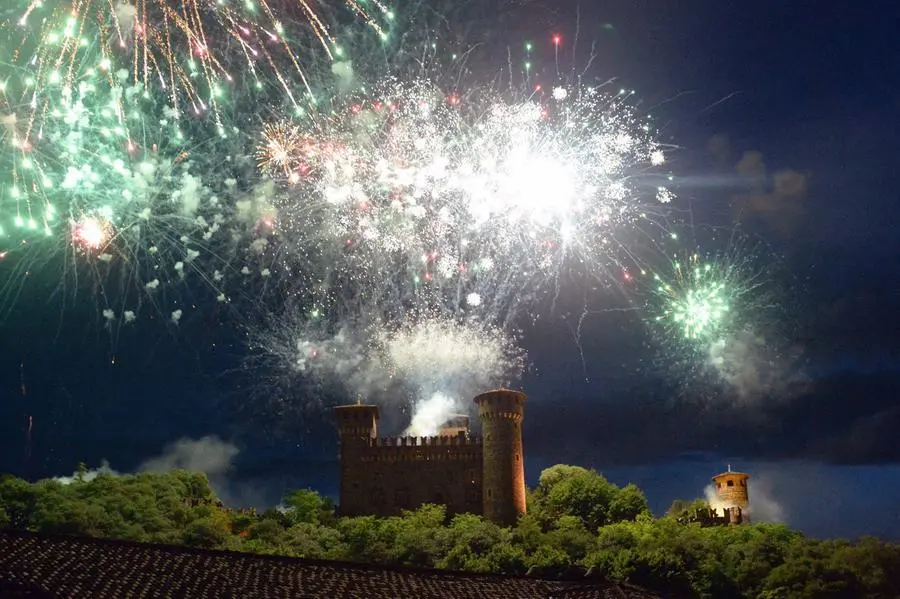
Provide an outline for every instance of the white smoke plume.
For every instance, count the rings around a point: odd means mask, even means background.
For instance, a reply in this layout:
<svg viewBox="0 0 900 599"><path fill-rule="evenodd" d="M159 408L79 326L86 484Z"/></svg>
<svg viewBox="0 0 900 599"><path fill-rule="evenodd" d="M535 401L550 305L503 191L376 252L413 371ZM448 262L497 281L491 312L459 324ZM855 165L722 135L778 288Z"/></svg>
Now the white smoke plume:
<svg viewBox="0 0 900 599"><path fill-rule="evenodd" d="M109 462L105 459L101 461L101 466L98 468L89 470L79 477L79 473L75 472L71 477L55 477L54 480L62 484L67 485L79 480L86 482L93 480L102 474L107 474L117 476L121 474L111 468Z"/></svg>
<svg viewBox="0 0 900 599"><path fill-rule="evenodd" d="M428 317L406 320L398 326L371 325L360 330L348 323L332 333L314 318L281 321L268 329L251 331L252 347L269 368L273 357L283 377L291 386L310 382L338 388L349 397L404 411L409 405L413 413L410 434L428 435L434 433L450 414L469 411L472 397L488 389L508 384L523 372L524 355L510 336L498 329L474 322L463 322L451 318Z"/></svg>
<svg viewBox="0 0 900 599"><path fill-rule="evenodd" d="M164 473L178 469L205 474L216 496L228 506L259 506L267 504L264 491L259 488L259 484L235 483L229 476L233 470L233 462L240 450L233 444L213 435L209 435L198 439L182 438L164 447L160 455L147 459L138 466L135 473L151 472L156 473ZM121 476L129 473L121 472L113 469L108 461L103 459L99 468L89 470L80 476L77 471L71 476L55 477L54 480L66 485L79 481L89 482L102 474Z"/></svg>
<svg viewBox="0 0 900 599"><path fill-rule="evenodd" d="M338 90L343 93L348 91L352 88L354 80L354 74L352 62L348 60L346 61L337 61L332 64L331 69L332 73L336 76L338 83Z"/></svg>
<svg viewBox="0 0 900 599"><path fill-rule="evenodd" d="M232 460L240 452L236 446L222 440L216 436L206 436L196 440L183 438L166 446L161 455L142 462L138 467L138 472L167 472L172 470L181 469L197 472L202 472L212 479L225 473L231 468Z"/></svg>
<svg viewBox="0 0 900 599"><path fill-rule="evenodd" d="M782 504L776 499L771 481L764 477L757 478L753 477L748 482L748 489L749 507L745 513L749 515L753 522L763 522L782 523L786 521L786 513ZM710 484L704 490L705 497L711 508L716 509L719 515L724 514L724 509L731 506L719 498L714 485Z"/></svg>
<svg viewBox="0 0 900 599"><path fill-rule="evenodd" d="M248 194L235 202L235 219L246 226L256 227L262 223L273 222L277 217L277 210L273 202L276 197L275 183L270 179L259 184Z"/></svg>
<svg viewBox="0 0 900 599"><path fill-rule="evenodd" d="M414 403L412 421L403 435L422 437L427 436L433 436L437 434L441 426L447 422L453 414L457 413L464 409L459 400L450 397L441 393L435 393L430 397Z"/></svg>
<svg viewBox="0 0 900 599"><path fill-rule="evenodd" d="M126 40L130 39L132 34L137 16L137 8L129 2L118 2L115 6L115 14L121 34Z"/></svg>
<svg viewBox="0 0 900 599"><path fill-rule="evenodd" d="M708 351L708 365L715 370L719 378L730 386L736 393L741 402L749 403L762 397L773 398L782 398L800 389L807 379L801 370L799 364L800 351L796 349L784 349L767 342L766 338L748 329L712 343Z"/></svg>
<svg viewBox="0 0 900 599"><path fill-rule="evenodd" d="M14 134L17 122L17 118L15 114L0 114L0 126L6 128L9 134Z"/></svg>
<svg viewBox="0 0 900 599"><path fill-rule="evenodd" d="M399 376L416 386L424 398L440 391L459 394L473 395L490 387L504 384L511 375L516 376L521 370L521 353L506 334L498 329L473 323L462 323L445 319L431 319L420 322L408 323L396 332L381 332L375 341L381 349L381 361Z"/></svg>

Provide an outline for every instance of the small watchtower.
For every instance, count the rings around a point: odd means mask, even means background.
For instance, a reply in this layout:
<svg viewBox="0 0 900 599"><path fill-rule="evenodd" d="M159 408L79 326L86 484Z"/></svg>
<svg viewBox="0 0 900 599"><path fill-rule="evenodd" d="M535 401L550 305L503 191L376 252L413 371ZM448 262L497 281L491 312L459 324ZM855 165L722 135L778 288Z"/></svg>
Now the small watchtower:
<svg viewBox="0 0 900 599"><path fill-rule="evenodd" d="M483 430L483 481L482 485L483 513L485 518L503 526L513 525L519 516L526 512L523 441L521 428L525 401L527 397L524 393L506 389L498 389L475 396L474 401L478 408Z"/></svg>
<svg viewBox="0 0 900 599"><path fill-rule="evenodd" d="M716 496L723 503L725 508L730 510L734 508L739 508L742 521L749 522L749 495L748 482L750 475L745 473L732 471L730 463L726 471L713 477L712 480L715 485Z"/></svg>

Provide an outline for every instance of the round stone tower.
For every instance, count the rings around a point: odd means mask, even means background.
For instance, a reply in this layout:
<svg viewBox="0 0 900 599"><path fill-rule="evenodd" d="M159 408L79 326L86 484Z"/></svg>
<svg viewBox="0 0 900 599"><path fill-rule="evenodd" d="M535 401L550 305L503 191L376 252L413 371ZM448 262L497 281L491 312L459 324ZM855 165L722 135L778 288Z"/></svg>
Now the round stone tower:
<svg viewBox="0 0 900 599"><path fill-rule="evenodd" d="M503 526L513 525L519 516L526 512L523 445L521 426L526 395L518 391L499 389L478 395L474 400L479 409L479 414L483 428L483 473L482 490L483 512L485 518Z"/></svg>
<svg viewBox="0 0 900 599"><path fill-rule="evenodd" d="M733 471L729 465L727 471L717 475L712 478L715 485L716 494L718 498L724 505L726 509L739 507L744 521L749 521L748 511L749 509L749 497L748 486L749 474Z"/></svg>

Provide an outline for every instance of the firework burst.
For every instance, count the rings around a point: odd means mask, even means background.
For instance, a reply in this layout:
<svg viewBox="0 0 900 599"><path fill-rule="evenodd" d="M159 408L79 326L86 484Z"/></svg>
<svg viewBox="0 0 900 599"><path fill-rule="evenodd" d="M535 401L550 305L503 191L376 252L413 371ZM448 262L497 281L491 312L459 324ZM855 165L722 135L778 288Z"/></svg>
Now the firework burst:
<svg viewBox="0 0 900 599"><path fill-rule="evenodd" d="M330 323L320 311L289 310L261 326L251 327L249 333L255 360L264 360L270 364L269 371L280 375L275 381L266 381L264 395L271 395L273 385L284 390L303 388L312 396L322 392L361 397L404 411L425 412L430 416L419 422L414 434L432 434L434 426L440 425L450 412L469 412L469 400L483 388L507 384L517 379L524 370L524 352L517 346L515 336L475 319L459 319L428 313L409 314L403 318L386 322L364 310L356 319ZM279 362L279 367L271 370L273 358Z"/></svg>
<svg viewBox="0 0 900 599"><path fill-rule="evenodd" d="M398 298L418 297L426 307L444 306L451 311L479 310L490 319L505 322L515 306L524 305L568 269L598 274L629 255L619 251L624 232L649 220L648 212L661 203L656 186L645 188L641 175L665 161L661 147L652 139L651 129L622 98L584 87L543 99L534 97L513 103L485 95L446 93L429 81L387 82L370 87L382 90L296 125L279 122L267 126L257 152L261 166L286 186L285 202L277 207L283 235L291 239L320 235L319 245L331 243L360 268L350 276L366 286L381 285L387 277ZM311 210L318 215L315 227L310 225Z"/></svg>
<svg viewBox="0 0 900 599"><path fill-rule="evenodd" d="M663 298L664 308L656 320L671 328L680 330L685 339L692 340L714 337L726 323L731 303L728 277L721 264L701 262L700 257L696 253L685 261L677 261L673 263L673 279L671 283L665 282L657 275L653 276L658 284L656 292Z"/></svg>
<svg viewBox="0 0 900 599"><path fill-rule="evenodd" d="M660 361L690 396L707 397L713 389L717 397L723 393L747 401L769 394L784 394L801 384L800 353L786 333L790 323L785 296L778 283L777 259L760 244L750 244L735 233L731 236L727 248L719 253L676 252L668 267L650 271L646 280L650 294L648 304L653 328L659 333Z"/></svg>
<svg viewBox="0 0 900 599"><path fill-rule="evenodd" d="M0 249L13 255L16 272L53 273L62 287L83 268L94 278L107 323L129 311L133 322L143 304L168 312L175 298L162 301L167 287L180 286L195 273L221 302L228 298L225 292L226 274L234 275L233 253L227 246L241 223L234 222L241 193L236 178L253 169L253 163L243 157L238 143L216 142L217 153L208 153L208 146L191 141L174 118L151 118L152 114L165 114L151 98L144 97L142 85L114 89L83 83L59 96L60 104L46 116L40 136L23 145L18 122L12 119L6 131L17 150L1 158L12 175L0 194ZM18 295L23 280L8 271L0 295L5 310Z"/></svg>
<svg viewBox="0 0 900 599"><path fill-rule="evenodd" d="M209 0L96 0L48 2L31 0L5 25L9 32L12 65L22 65L22 86L34 106L33 119L52 107L52 89L72 88L87 78L117 86L117 73L124 71L130 85L140 84L145 90L160 90L176 114L189 111L198 116L212 111L218 120L229 89L239 77L261 89L272 80L298 109L297 82L309 96L313 92L298 52L305 46L301 30L310 31L326 56L335 61L345 54L331 30L330 18L317 6L304 0L274 5L267 0L228 2ZM381 2L365 3L346 0L329 5L328 9L347 8L383 38L388 37L384 25L393 20L393 12ZM292 32L292 25L303 23Z"/></svg>

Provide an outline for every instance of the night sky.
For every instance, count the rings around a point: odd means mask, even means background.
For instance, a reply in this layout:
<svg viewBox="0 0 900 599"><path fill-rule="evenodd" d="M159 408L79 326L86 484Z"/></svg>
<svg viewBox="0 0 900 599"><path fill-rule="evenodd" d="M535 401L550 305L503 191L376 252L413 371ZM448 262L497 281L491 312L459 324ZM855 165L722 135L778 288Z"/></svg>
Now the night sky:
<svg viewBox="0 0 900 599"><path fill-rule="evenodd" d="M725 394L690 394L666 378L642 325L628 311L589 315L577 343L572 333L578 313L561 308L524 332L532 366L521 386L529 395L524 428L527 482L534 485L541 469L558 462L597 468L616 483L637 482L658 515L676 498L701 497L710 477L729 465L751 474L751 501L761 511L814 536L876 535L900 541L900 442L900 235L896 232L900 216L900 118L900 9L893 2L725 2L706 0L626 0L582 3L579 35L584 45L596 40L596 76L636 89L663 127L666 142L679 146L670 163L684 186L678 191L698 222L720 218L748 196L739 188L741 157L756 151L766 166L767 185L750 198L740 226L768 242L782 258L789 319L783 333L801 354L798 367L807 379L802 388L740 401ZM144 321L111 339L87 290L68 303L40 285L26 288L0 327L0 470L32 479L71 474L79 461L128 473L161 454L181 465L205 469L230 503L272 505L288 487L308 486L332 495L337 489L336 438L327 412L275 407L249 395L259 375L242 369L242 336L228 315L208 312L176 328ZM504 20L503 33L492 36L496 44L546 43L555 32L569 40L575 31L574 2L517 2L491 13L483 3L473 30ZM772 181L779 171L801 176L806 189L782 194Z"/></svg>

